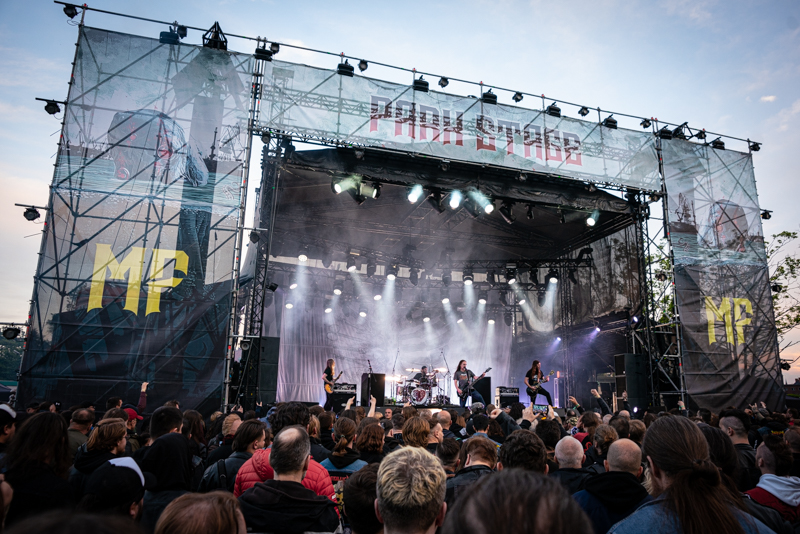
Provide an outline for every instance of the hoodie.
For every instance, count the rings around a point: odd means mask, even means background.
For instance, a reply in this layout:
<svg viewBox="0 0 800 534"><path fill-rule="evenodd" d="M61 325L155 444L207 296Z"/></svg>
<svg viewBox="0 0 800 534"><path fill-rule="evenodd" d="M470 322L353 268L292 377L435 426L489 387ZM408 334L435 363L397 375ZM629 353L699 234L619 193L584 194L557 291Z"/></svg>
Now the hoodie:
<svg viewBox="0 0 800 534"><path fill-rule="evenodd" d="M256 532L282 532L286 533L319 532L335 532L339 526L336 504L327 498L316 495L314 491L307 489L300 483L285 481L268 480L256 484L242 494L239 500L242 512L249 530Z"/></svg>
<svg viewBox="0 0 800 534"><path fill-rule="evenodd" d="M330 471L354 472L366 466L368 463L360 459L360 454L356 451L350 448L347 448L345 454L341 456L337 456L333 454L327 459L321 462L321 466Z"/></svg>
<svg viewBox="0 0 800 534"><path fill-rule="evenodd" d="M592 522L595 534L605 534L614 524L630 515L642 504L652 499L636 477L632 473L613 471L615 472L605 472L587 479L584 485L585 489L574 494L573 498L587 514Z"/></svg>
<svg viewBox="0 0 800 534"><path fill-rule="evenodd" d="M785 520L795 524L800 518L800 477L782 477L771 474L763 474L755 488L745 493L758 503L777 510Z"/></svg>
<svg viewBox="0 0 800 534"><path fill-rule="evenodd" d="M78 501L83 497L85 484L88 479L95 470L109 460L116 458L117 456L108 451L88 450L87 451L86 444L80 446L76 454L74 466L70 469L69 478L69 482L72 487L73 494Z"/></svg>

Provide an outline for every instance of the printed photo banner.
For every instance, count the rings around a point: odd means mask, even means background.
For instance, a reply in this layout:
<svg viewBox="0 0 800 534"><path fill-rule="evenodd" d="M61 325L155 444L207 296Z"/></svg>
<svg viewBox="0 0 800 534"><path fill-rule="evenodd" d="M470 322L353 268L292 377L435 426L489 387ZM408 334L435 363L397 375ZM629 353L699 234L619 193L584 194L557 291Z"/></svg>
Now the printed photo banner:
<svg viewBox="0 0 800 534"><path fill-rule="evenodd" d="M436 92L415 91L412 87L359 76L341 76L334 71L273 60L265 65L260 127L293 133L318 139L385 148L455 160L508 167L525 172L540 172L583 181L606 182L647 190L661 190L654 136L649 132L606 128L595 122L564 117L556 118L539 111L502 104L487 104L480 98L459 96Z"/></svg>
<svg viewBox="0 0 800 534"><path fill-rule="evenodd" d="M141 382L150 382L148 401L153 408L174 397L188 408L217 409L220 400L232 284L234 249L246 142L252 57L192 46L160 44L157 40L82 27L52 187L48 224L36 279L30 334L22 366L18 398L24 405L33 400L58 400L67 406L88 400L101 402L113 394L135 404Z"/></svg>
<svg viewBox="0 0 800 534"><path fill-rule="evenodd" d="M682 140L662 141L670 236L675 264L676 302L680 316L684 373L689 394L698 405L716 411L730 405L742 407L757 401L766 400L772 410L782 408L784 396L768 269L751 155L727 150L719 150Z"/></svg>

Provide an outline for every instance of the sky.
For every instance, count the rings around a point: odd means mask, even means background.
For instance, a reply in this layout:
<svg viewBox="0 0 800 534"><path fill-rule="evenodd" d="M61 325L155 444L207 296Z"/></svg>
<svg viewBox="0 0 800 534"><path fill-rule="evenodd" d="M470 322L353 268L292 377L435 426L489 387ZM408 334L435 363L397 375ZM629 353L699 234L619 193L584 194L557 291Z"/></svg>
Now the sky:
<svg viewBox="0 0 800 534"><path fill-rule="evenodd" d="M800 3L790 0L764 2L729 0L601 1L462 1L348 2L241 0L138 0L134 2L96 0L89 7L206 28L218 21L224 31L334 52L450 77L471 80L623 113L651 117L764 143L753 157L761 207L773 211L772 219L764 222L765 237L786 230L800 230L796 204L800 198L800 181L794 156L800 143L800 134L795 122L800 120ZM5 37L0 46L0 225L0 322L24 322L28 313L41 238L41 224L26 221L16 203L46 206L60 127L59 120L45 113L37 98L66 99L78 27L63 14L62 7L46 0L20 2L0 1L0 30ZM86 25L156 38L167 26L91 12L86 15ZM338 58L283 47L278 57L283 60L335 68ZM372 65L368 75L409 84L412 75ZM229 50L252 51L253 42L229 37ZM447 92L477 94L474 88L453 82ZM184 43L201 43L201 33L191 29ZM800 375L800 361L784 376L790 382ZM781 356L794 359L800 356L800 345ZM745 143L725 141L729 148L746 150ZM637 124L619 117L621 127L637 128ZM510 94L499 93L508 103Z"/></svg>

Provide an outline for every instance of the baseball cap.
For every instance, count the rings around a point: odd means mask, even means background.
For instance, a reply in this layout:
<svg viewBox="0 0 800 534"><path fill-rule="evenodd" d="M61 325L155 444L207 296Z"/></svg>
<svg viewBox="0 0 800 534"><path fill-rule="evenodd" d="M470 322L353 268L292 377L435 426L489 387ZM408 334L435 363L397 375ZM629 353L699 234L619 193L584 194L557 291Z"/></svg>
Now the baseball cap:
<svg viewBox="0 0 800 534"><path fill-rule="evenodd" d="M139 420L143 420L143 417L137 414L136 410L129 408L127 408L123 410L127 413L129 421L135 419Z"/></svg>
<svg viewBox="0 0 800 534"><path fill-rule="evenodd" d="M11 416L12 419L16 419L16 413L11 407L6 404L0 404L0 410L4 411Z"/></svg>
<svg viewBox="0 0 800 534"><path fill-rule="evenodd" d="M123 457L110 460L95 470L86 483L85 494L93 496L93 511L99 512L138 502L144 495L145 490L155 488L157 479L150 473L143 473L137 464L131 457Z"/></svg>

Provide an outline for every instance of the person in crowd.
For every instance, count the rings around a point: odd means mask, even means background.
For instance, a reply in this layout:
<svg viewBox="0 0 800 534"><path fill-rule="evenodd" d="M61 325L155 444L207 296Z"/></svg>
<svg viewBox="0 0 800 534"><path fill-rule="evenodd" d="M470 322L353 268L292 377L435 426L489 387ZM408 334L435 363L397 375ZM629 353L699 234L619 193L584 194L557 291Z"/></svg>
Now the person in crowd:
<svg viewBox="0 0 800 534"><path fill-rule="evenodd" d="M756 487L746 492L753 500L763 505L777 510L785 520L794 524L800 521L800 478L789 476L793 460L790 446L782 436L776 435L765 435L756 452L757 465L762 473L759 481Z"/></svg>
<svg viewBox="0 0 800 534"><path fill-rule="evenodd" d="M73 411L68 429L68 437L69 457L70 463L74 462L74 459L79 447L87 442L88 438L87 436L95 420L95 416L94 411L87 409L79 409Z"/></svg>
<svg viewBox="0 0 800 534"><path fill-rule="evenodd" d="M314 460L320 463L329 458L331 453L328 449L323 446L319 438L320 430L320 422L316 415L311 414L309 422L308 430L311 446L311 455Z"/></svg>
<svg viewBox="0 0 800 534"><path fill-rule="evenodd" d="M239 503L233 496L225 492L213 492L206 494L187 494L173 501L163 512L156 526L155 534L247 534L247 529Z"/></svg>
<svg viewBox="0 0 800 534"><path fill-rule="evenodd" d="M283 427L275 437L269 458L274 475L272 479L257 483L243 493L239 499L247 527L255 532L333 532L340 526L335 503L328 498L317 494L302 484L310 463L310 442L306 429L298 425ZM355 425L350 419L339 419L353 425L351 431L355 432Z"/></svg>
<svg viewBox="0 0 800 534"><path fill-rule="evenodd" d="M505 437L509 435L513 432L522 428L510 414L505 412L505 410L495 409L489 412L490 422L489 430L491 430L493 420L500 428L503 439L499 440L495 439L494 436L498 435L496 430L493 432L489 431L490 438L501 443ZM530 426L527 427L529 430Z"/></svg>
<svg viewBox="0 0 800 534"><path fill-rule="evenodd" d="M97 425L89 437L87 443L79 448L75 458L74 465L70 471L69 480L75 500L79 500L83 497L86 481L96 469L105 463L125 453L127 431L125 423L120 419L102 419Z"/></svg>
<svg viewBox="0 0 800 534"><path fill-rule="evenodd" d="M414 447L426 448L428 443L428 439L430 432L430 427L427 421L418 416L414 416L407 419L403 426L402 436L404 445Z"/></svg>
<svg viewBox="0 0 800 534"><path fill-rule="evenodd" d="M407 420L411 418L419 415L417 409L413 406L408 405L410 406L404 406L401 411L402 414L405 420Z"/></svg>
<svg viewBox="0 0 800 534"><path fill-rule="evenodd" d="M498 452L497 470L516 468L523 469L547 475L549 471L546 446L542 439L533 431L521 429L515 431L505 440Z"/></svg>
<svg viewBox="0 0 800 534"><path fill-rule="evenodd" d="M639 446L629 439L618 439L610 445L605 463L605 472L586 480L583 490L577 492L572 496L587 514L592 522L595 534L606 534L612 525L628 516L642 504L652 499L639 481L643 469L641 464L642 456Z"/></svg>
<svg viewBox="0 0 800 534"><path fill-rule="evenodd" d="M391 420L394 412L393 412L392 408L385 408L384 413L384 419L388 419Z"/></svg>
<svg viewBox="0 0 800 534"><path fill-rule="evenodd" d="M456 439L463 439L466 435L465 422L463 418L458 413L455 409L449 409L446 411L450 414L451 420L450 430L456 437Z"/></svg>
<svg viewBox="0 0 800 534"><path fill-rule="evenodd" d="M322 446L326 448L330 452L332 452L336 445L332 436L332 429L335 419L335 415L331 412L325 412L319 416L320 427L319 434L319 439Z"/></svg>
<svg viewBox="0 0 800 534"><path fill-rule="evenodd" d="M755 449L749 444L748 433L750 429L750 418L740 410L730 409L720 412L719 428L728 435L736 450L739 460L740 469L736 481L739 491L744 492L754 488L758 484L761 474L756 462Z"/></svg>
<svg viewBox="0 0 800 534"><path fill-rule="evenodd" d="M273 470L269 462L269 457L272 449L263 449L255 452L253 456L241 467L236 477L234 495L238 497L257 483L273 478ZM270 417L270 430L275 435L285 427L298 425L307 431L310 420L310 413L306 405L300 402L287 402L279 405ZM332 481L326 469L314 460L310 460L307 472L302 481L303 486L326 498L331 497L334 493Z"/></svg>
<svg viewBox="0 0 800 534"><path fill-rule="evenodd" d="M566 436L559 441L555 448L555 459L558 465L558 470L551 474L552 477L560 481L570 495L584 489L585 482L593 475L581 466L585 460L585 455L582 446L578 440L571 436Z"/></svg>
<svg viewBox="0 0 800 534"><path fill-rule="evenodd" d="M625 439L629 438L630 432L630 422L629 417L622 416L622 412L618 414L611 417L608 424L616 430L619 439Z"/></svg>
<svg viewBox="0 0 800 534"><path fill-rule="evenodd" d="M223 436L221 444L213 451L208 455L207 462L207 466L213 465L219 461L228 458L233 452L232 444L239 426L242 422L240 414L232 413L224 418L221 432Z"/></svg>
<svg viewBox="0 0 800 534"><path fill-rule="evenodd" d="M377 518L383 525L384 534L413 534L432 533L443 524L447 507L444 502L447 476L438 461L422 447L405 447L388 455L378 469L376 489L376 505Z"/></svg>
<svg viewBox="0 0 800 534"><path fill-rule="evenodd" d="M550 477L545 477L533 472L519 469L506 469L496 474L483 478L448 510L441 534L482 534L490 532L504 533L508 532L560 534L588 534L592 532L591 524L583 511L567 494L561 485Z"/></svg>
<svg viewBox="0 0 800 534"><path fill-rule="evenodd" d="M377 475L379 466L376 462L363 468L351 476L344 482L342 496L345 523L349 524L352 534L380 534L384 527L375 514L375 501L377 497L376 487L377 483Z"/></svg>
<svg viewBox="0 0 800 534"><path fill-rule="evenodd" d="M441 442L443 438L443 434L441 425L437 421L431 426L428 438L428 442L426 448L430 453L435 455L436 450L438 446Z"/></svg>
<svg viewBox="0 0 800 534"><path fill-rule="evenodd" d="M473 424L474 432L473 436L467 439L472 439L479 436L488 439L498 448L501 447L499 443L489 438L488 433L489 422L490 420L488 416L484 414L473 415L471 421Z"/></svg>
<svg viewBox="0 0 800 534"><path fill-rule="evenodd" d="M605 471L605 462L609 448L618 438L616 430L609 425L599 425L594 434L593 445L586 453L587 458L584 465L590 473L597 474L601 473Z"/></svg>
<svg viewBox="0 0 800 534"><path fill-rule="evenodd" d="M594 440L594 434L596 430L602 423L600 417L594 412L587 411L580 416L578 422L578 426L579 432L573 436L582 443L585 451L591 446Z"/></svg>
<svg viewBox="0 0 800 534"><path fill-rule="evenodd" d="M82 513L75 513L69 510L60 510L52 512L39 514L19 523L5 532L12 534L29 534L33 533L66 534L142 534L142 531L136 523L125 517Z"/></svg>
<svg viewBox="0 0 800 534"><path fill-rule="evenodd" d="M4 454L8 445L9 440L13 437L16 429L16 424L17 414L11 407L6 404L0 404L0 455Z"/></svg>
<svg viewBox="0 0 800 534"><path fill-rule="evenodd" d="M447 480L446 502L450 506L457 501L461 494L469 492L471 487L481 478L491 473L497 464L497 447L495 443L484 436L476 435L462 443L462 450L466 453L463 468L458 471L454 477Z"/></svg>
<svg viewBox="0 0 800 534"><path fill-rule="evenodd" d="M22 423L7 449L5 481L13 488L14 495L6 516L6 525L10 526L28 517L45 512L73 506L75 502L73 492L66 478L70 464L68 444L67 422L61 415L51 412L44 412L33 415Z"/></svg>
<svg viewBox="0 0 800 534"><path fill-rule="evenodd" d="M641 447L646 431L646 426L644 422L638 419L634 419L629 422L629 438L636 443Z"/></svg>
<svg viewBox="0 0 800 534"><path fill-rule="evenodd" d="M384 433L381 426L377 423L366 425L358 435L356 442L356 447L360 455L360 459L364 461L368 464L379 463L383 460L385 456L383 452L384 442Z"/></svg>
<svg viewBox="0 0 800 534"><path fill-rule="evenodd" d="M182 428L182 432L189 441L191 451L193 455L199 457L205 462L208 456L207 445L205 438L205 423L201 414L195 410L187 410L183 415L184 419Z"/></svg>
<svg viewBox="0 0 800 534"><path fill-rule="evenodd" d="M444 469L447 477L447 479L453 478L459 467L459 453L461 448L457 440L450 438L444 438L437 448L435 455Z"/></svg>
<svg viewBox="0 0 800 534"><path fill-rule="evenodd" d="M487 430L487 436L491 439L497 443L501 445L504 441L506 435L502 428L496 419L490 418Z"/></svg>
<svg viewBox="0 0 800 534"><path fill-rule="evenodd" d="M172 400L167 401L164 403L164 407L171 407L180 410L180 403L178 400L174 399Z"/></svg>
<svg viewBox="0 0 800 534"><path fill-rule="evenodd" d="M562 436L562 427L555 419L546 419L538 422L535 431L536 435L540 437L547 450L547 463L550 473L554 473L558 469L558 465L555 459L555 448Z"/></svg>
<svg viewBox="0 0 800 534"><path fill-rule="evenodd" d="M792 467L790 471L790 476L800 476L800 428L793 426L784 433L784 437L791 448L793 459Z"/></svg>
<svg viewBox="0 0 800 534"><path fill-rule="evenodd" d="M633 513L613 526L608 532L615 534L629 534L645 532L652 534L683 532L692 533L717 532L759 534L771 532L765 525L745 512L740 497L722 484L719 469L710 461L708 445L697 425L684 417L674 416L657 418L647 430L643 445L643 453L648 462L651 473L650 480L654 500L643 504Z"/></svg>
<svg viewBox="0 0 800 534"><path fill-rule="evenodd" d="M151 473L156 477L157 483L154 488L145 492L141 522L146 531L152 532L161 514L169 503L181 496L190 492L192 488L193 476L192 455L188 439L181 433L183 422L183 414L176 408L164 406L156 409L151 418L150 429L152 444L139 449L135 456L142 470Z"/></svg>
<svg viewBox="0 0 800 534"><path fill-rule="evenodd" d="M97 468L88 479L86 483L84 496L78 505L77 510L90 513L106 514L127 517L139 522L143 507L143 499L146 489L152 489L156 483L155 477L149 473L144 473L133 459L129 457L122 457L112 459Z"/></svg>
<svg viewBox="0 0 800 534"><path fill-rule="evenodd" d="M400 413L395 413L392 417L391 422L392 426L387 437L385 437L383 450L384 454L388 454L404 445L404 442L402 434L402 430L405 423L405 417Z"/></svg>
<svg viewBox="0 0 800 534"><path fill-rule="evenodd" d="M136 408L136 412L139 414L143 413L146 409L146 404L147 396L146 392L148 385L147 381L141 384L140 394ZM106 402L106 411L113 409L119 409L123 408L123 401L121 397L111 397ZM103 418L109 418L107 415Z"/></svg>
<svg viewBox="0 0 800 534"><path fill-rule="evenodd" d="M443 438L448 438L457 439L456 434L451 431L450 428L452 424L452 417L450 413L446 410L442 410L436 414L436 418L442 429Z"/></svg>
<svg viewBox="0 0 800 534"><path fill-rule="evenodd" d="M26 414L31 415L32 415L38 412L38 408L40 404L39 402L31 402L26 408Z"/></svg>
<svg viewBox="0 0 800 534"><path fill-rule="evenodd" d="M143 417L138 414L133 408L125 408L124 411L127 415L126 424L126 430L127 434L126 439L127 443L126 448L126 454L130 455L140 448L142 445L141 438L137 433L137 426L138 422L143 420Z"/></svg>
<svg viewBox="0 0 800 534"><path fill-rule="evenodd" d="M367 462L361 460L358 451L352 449L355 440L356 424L347 418L341 418L334 424L334 438L337 443L335 448L330 457L321 463L322 467L329 471L335 471L347 473L352 473L366 466Z"/></svg>
<svg viewBox="0 0 800 534"><path fill-rule="evenodd" d="M206 469L198 489L201 492L207 492L217 489L222 489L233 493L236 475L243 464L252 457L256 450L263 449L267 444L268 439L266 425L258 420L249 420L240 424L236 432L232 446L233 452L228 458L217 461Z"/></svg>

